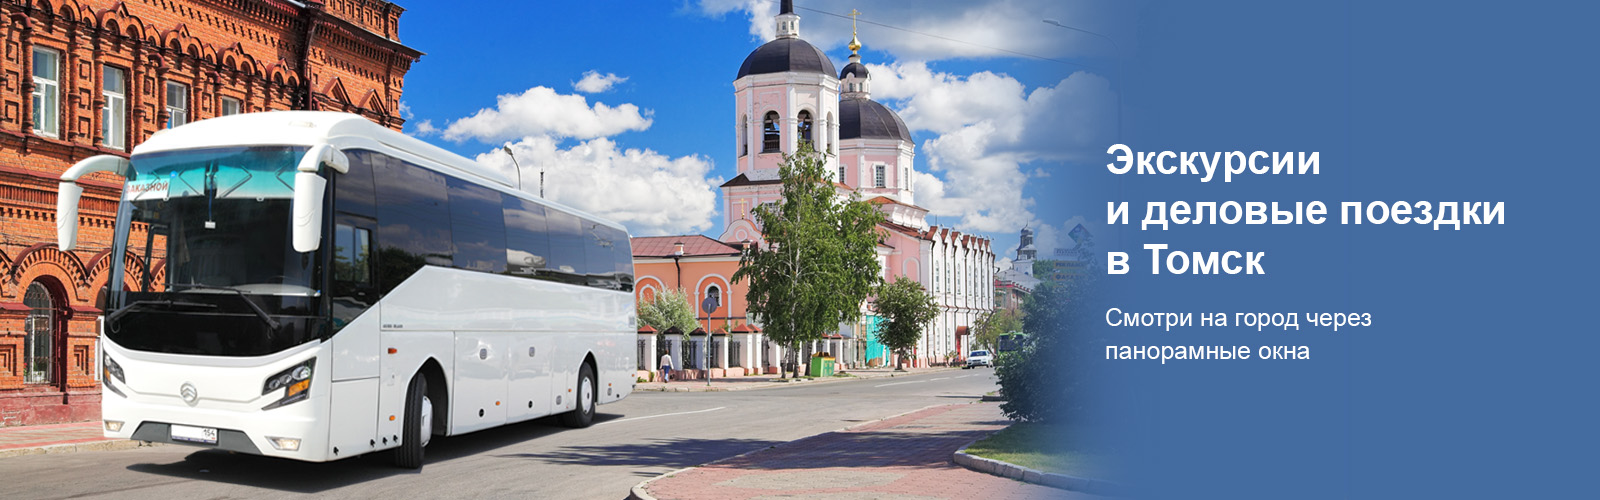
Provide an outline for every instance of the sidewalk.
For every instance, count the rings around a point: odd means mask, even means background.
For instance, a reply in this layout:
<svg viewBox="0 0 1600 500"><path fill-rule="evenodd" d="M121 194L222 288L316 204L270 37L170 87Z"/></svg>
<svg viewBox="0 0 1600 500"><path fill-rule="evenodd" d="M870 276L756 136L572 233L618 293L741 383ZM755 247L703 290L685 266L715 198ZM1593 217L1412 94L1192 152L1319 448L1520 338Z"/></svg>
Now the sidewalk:
<svg viewBox="0 0 1600 500"><path fill-rule="evenodd" d="M938 406L836 432L815 436L653 479L634 487L632 499L794 499L817 498L919 500L944 499L970 499L1100 498L1083 494L1024 483L967 469L952 462L952 453L971 442L1008 425L996 403L981 403Z"/></svg>
<svg viewBox="0 0 1600 500"><path fill-rule="evenodd" d="M889 368L851 370L848 377L821 377L808 380L796 380L784 383L777 375L762 375L741 377L713 378L709 386L704 379L680 380L675 379L669 383L653 382L639 383L634 387L634 391L675 392L709 392L746 390L763 388L792 386L883 377L899 377L961 369L958 367L931 367L927 368L909 368L904 371L899 371Z"/></svg>
<svg viewBox="0 0 1600 500"><path fill-rule="evenodd" d="M24 455L72 452L76 451L124 449L139 447L143 443L129 440L105 438L99 421L73 423L8 427L0 428L0 458Z"/></svg>

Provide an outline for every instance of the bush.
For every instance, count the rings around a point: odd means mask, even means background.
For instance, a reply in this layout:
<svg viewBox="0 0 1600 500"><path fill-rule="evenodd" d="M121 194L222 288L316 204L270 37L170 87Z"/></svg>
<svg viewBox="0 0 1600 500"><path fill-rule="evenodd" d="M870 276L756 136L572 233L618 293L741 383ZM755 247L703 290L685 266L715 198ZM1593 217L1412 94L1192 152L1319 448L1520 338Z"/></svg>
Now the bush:
<svg viewBox="0 0 1600 500"><path fill-rule="evenodd" d="M1011 420L1022 422L1056 422L1065 420L1078 402L1079 388L1085 385L1085 370L1073 363L1071 333L1068 321L1076 307L1082 305L1081 294L1087 287L1085 282L1046 283L1035 289L1024 305L1026 313L1024 317L1025 329L1030 335L1019 350L1000 354L997 358L996 373L1006 400L1000 407Z"/></svg>

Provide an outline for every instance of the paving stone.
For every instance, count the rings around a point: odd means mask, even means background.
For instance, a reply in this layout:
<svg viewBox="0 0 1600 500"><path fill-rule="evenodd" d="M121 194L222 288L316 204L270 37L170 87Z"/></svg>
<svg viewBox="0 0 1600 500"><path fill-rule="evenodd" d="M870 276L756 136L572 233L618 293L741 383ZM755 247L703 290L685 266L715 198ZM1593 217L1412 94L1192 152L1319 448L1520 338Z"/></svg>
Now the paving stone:
<svg viewBox="0 0 1600 500"><path fill-rule="evenodd" d="M1097 498L973 471L952 462L952 453L971 442L1008 425L995 403L946 405L844 430L823 434L685 471L648 483L646 491L660 500L691 499L878 499L893 500L972 499Z"/></svg>

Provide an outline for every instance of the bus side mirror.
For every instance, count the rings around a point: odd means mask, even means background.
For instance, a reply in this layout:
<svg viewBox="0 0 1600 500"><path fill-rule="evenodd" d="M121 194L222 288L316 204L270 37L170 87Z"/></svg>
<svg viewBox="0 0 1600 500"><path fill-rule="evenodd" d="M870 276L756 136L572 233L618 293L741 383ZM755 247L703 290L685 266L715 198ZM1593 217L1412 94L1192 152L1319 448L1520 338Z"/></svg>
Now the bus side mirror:
<svg viewBox="0 0 1600 500"><path fill-rule="evenodd" d="M311 148L297 166L293 198L291 202L292 220L292 241L295 252L308 253L317 250L320 246L323 203L327 183L327 179L317 173L325 165L330 168L329 176L334 172L344 173L348 171L348 160L345 154L332 146L325 144L319 144Z"/></svg>
<svg viewBox="0 0 1600 500"><path fill-rule="evenodd" d="M62 174L58 191L57 210L57 219L58 245L61 250L68 251L75 250L78 230L78 216L79 202L84 189L75 182L80 178L93 172L109 172L127 178L129 173L129 161L125 158L112 155L97 155L78 162Z"/></svg>

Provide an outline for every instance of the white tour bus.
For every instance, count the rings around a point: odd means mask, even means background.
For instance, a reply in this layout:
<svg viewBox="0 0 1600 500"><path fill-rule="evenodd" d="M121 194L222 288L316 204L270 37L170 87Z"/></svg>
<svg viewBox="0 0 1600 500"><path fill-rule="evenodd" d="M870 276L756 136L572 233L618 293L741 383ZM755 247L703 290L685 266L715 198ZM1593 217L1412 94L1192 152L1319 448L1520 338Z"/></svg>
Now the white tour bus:
<svg viewBox="0 0 1600 500"><path fill-rule="evenodd" d="M307 461L328 461L391 448L398 466L417 468L432 435L455 435L559 413L568 426L590 424L597 405L621 400L633 387L636 323L629 237L622 226L524 193L499 172L349 113L287 111L237 115L200 121L158 133L133 150L131 160L102 155L81 161L63 174L58 211L59 244L69 251L76 243L80 178L92 172L111 172L126 179L115 227L111 277L101 307L102 412L106 437L184 444Z"/></svg>

